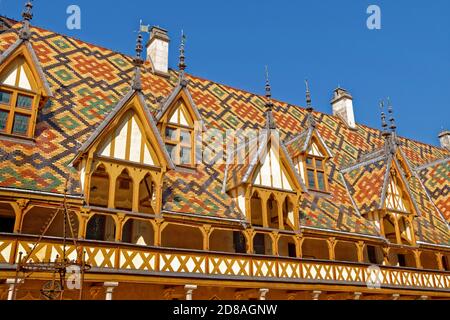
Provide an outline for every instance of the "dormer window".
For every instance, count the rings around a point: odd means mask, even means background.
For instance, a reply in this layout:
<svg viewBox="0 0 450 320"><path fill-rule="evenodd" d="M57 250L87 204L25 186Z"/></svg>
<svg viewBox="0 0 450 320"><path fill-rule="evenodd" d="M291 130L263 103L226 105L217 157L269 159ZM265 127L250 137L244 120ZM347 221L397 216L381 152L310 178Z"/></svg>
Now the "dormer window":
<svg viewBox="0 0 450 320"><path fill-rule="evenodd" d="M36 92L37 85L33 78L31 70L23 58L18 58L0 77L0 132L5 134L31 138L34 132L34 125L37 113L39 102L39 96Z"/></svg>
<svg viewBox="0 0 450 320"><path fill-rule="evenodd" d="M183 102L179 101L176 108L171 115L167 124L165 124L164 135L166 148L173 161L176 165L189 166L193 166L194 152L193 144L194 138L194 124Z"/></svg>
<svg viewBox="0 0 450 320"><path fill-rule="evenodd" d="M312 142L306 152L295 159L294 162L296 165L296 170L301 176L305 182L305 184L309 190L317 191L322 192L328 192L328 186L326 170L327 154L316 142L313 138Z"/></svg>

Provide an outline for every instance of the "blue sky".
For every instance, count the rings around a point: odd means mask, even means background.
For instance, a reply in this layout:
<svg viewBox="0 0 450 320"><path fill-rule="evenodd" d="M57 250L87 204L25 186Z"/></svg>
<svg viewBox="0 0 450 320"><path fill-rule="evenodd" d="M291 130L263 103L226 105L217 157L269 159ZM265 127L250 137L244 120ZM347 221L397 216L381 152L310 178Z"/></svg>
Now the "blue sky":
<svg viewBox="0 0 450 320"><path fill-rule="evenodd" d="M265 0L189 1L160 1L138 0L118 1L96 0L35 0L33 24L132 55L139 21L168 29L171 37L170 66L176 67L180 30L184 29L188 37L187 50L188 73L257 93L264 93L264 66L269 65L274 98L294 104L304 105L304 79L309 78L315 109L331 113L330 101L333 89L339 84L350 91L354 97L356 121L376 128L380 127L378 100L390 96L394 106L400 135L432 144L438 144L437 136L442 127L450 129L450 18L450 0L421 1L413 0L381 1L373 0L269 1ZM66 27L66 9L71 3L81 7L82 29L70 31ZM370 30L366 27L367 7L371 4L379 5L382 13L382 30ZM25 0L0 0L0 14L18 19Z"/></svg>

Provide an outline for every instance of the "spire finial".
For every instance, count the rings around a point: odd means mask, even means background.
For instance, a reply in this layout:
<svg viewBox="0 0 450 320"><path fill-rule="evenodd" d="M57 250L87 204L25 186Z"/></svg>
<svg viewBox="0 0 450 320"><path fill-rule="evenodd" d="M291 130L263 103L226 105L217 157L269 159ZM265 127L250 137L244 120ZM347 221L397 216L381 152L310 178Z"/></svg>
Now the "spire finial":
<svg viewBox="0 0 450 320"><path fill-rule="evenodd" d="M22 18L23 18L22 22L22 26L19 32L19 35L22 40L28 40L31 38L30 23L33 17L32 8L33 10L33 5L32 0L30 0L26 2L25 7L22 13Z"/></svg>
<svg viewBox="0 0 450 320"><path fill-rule="evenodd" d="M180 52L179 57L179 65L178 63L179 71L179 80L181 85L186 86L187 83L185 79L185 70L187 66L186 67L185 58L185 50L186 36L183 30L181 32L181 40L179 52Z"/></svg>
<svg viewBox="0 0 450 320"><path fill-rule="evenodd" d="M390 124L390 128L391 132L395 134L396 132L397 127L396 125L394 116L393 111L393 107L391 103L389 96L387 99L388 103L388 112L390 116L390 120L389 118Z"/></svg>
<svg viewBox="0 0 450 320"><path fill-rule="evenodd" d="M180 72L184 72L186 68L185 59L185 52L186 34L185 36L183 29L181 32L181 40L180 47L179 52L180 50L179 60L179 64L178 64Z"/></svg>
<svg viewBox="0 0 450 320"><path fill-rule="evenodd" d="M265 95L268 100L270 100L272 98L271 89L269 74L268 67L266 64L265 69L265 76L266 78L265 93L266 91Z"/></svg>
<svg viewBox="0 0 450 320"><path fill-rule="evenodd" d="M136 55L134 59L133 60L134 68L135 66L134 73L134 77L132 87L133 90L138 90L138 91L142 90L141 76L140 72L140 68L143 64L144 62L141 56L143 49L143 44L142 46L143 39L142 35L140 30L139 29L136 44L136 48L135 46Z"/></svg>
<svg viewBox="0 0 450 320"><path fill-rule="evenodd" d="M273 107L272 97L270 81L268 67L266 64L265 68L265 72L266 82L265 87L266 107L266 129L269 130L276 129L275 121L274 120L272 111Z"/></svg>
<svg viewBox="0 0 450 320"><path fill-rule="evenodd" d="M311 113L313 112L312 102L310 90L309 85L309 83L307 79L305 79L306 91L306 97L307 111Z"/></svg>
<svg viewBox="0 0 450 320"><path fill-rule="evenodd" d="M381 112L382 130L382 135L385 139L386 138L391 135L390 134L387 129L388 126L386 120L386 115L384 111L384 107L385 107L384 101L381 100L379 104L380 106Z"/></svg>

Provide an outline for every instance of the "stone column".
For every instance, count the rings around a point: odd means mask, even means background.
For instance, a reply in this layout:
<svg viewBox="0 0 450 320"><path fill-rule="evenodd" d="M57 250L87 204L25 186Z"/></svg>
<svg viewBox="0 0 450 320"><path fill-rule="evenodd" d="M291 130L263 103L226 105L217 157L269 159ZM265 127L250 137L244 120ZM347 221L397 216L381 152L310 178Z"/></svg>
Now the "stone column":
<svg viewBox="0 0 450 320"><path fill-rule="evenodd" d="M109 301L113 300L113 293L114 289L118 287L119 283L117 282L106 282L102 285L105 287L106 291L105 300Z"/></svg>
<svg viewBox="0 0 450 320"><path fill-rule="evenodd" d="M313 291L312 297L314 301L318 301L320 297L320 296L322 293L322 291Z"/></svg>
<svg viewBox="0 0 450 320"><path fill-rule="evenodd" d="M264 288L259 290L260 295L259 300L264 301L266 300L266 296L269 291L269 289Z"/></svg>
<svg viewBox="0 0 450 320"><path fill-rule="evenodd" d="M10 301L15 300L16 298L16 290L17 285L21 284L23 281L22 279L18 279L12 278L6 280L6 285L8 285L7 294L7 300Z"/></svg>
<svg viewBox="0 0 450 320"><path fill-rule="evenodd" d="M193 300L193 291L197 289L198 288L197 285L187 285L185 286L186 296L186 300L189 301Z"/></svg>

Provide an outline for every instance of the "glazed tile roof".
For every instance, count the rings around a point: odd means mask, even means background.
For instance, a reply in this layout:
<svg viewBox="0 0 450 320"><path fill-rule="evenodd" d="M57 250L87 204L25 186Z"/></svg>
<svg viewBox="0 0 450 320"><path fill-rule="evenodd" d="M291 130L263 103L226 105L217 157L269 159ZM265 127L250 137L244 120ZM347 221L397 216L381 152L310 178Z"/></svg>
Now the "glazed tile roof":
<svg viewBox="0 0 450 320"><path fill-rule="evenodd" d="M132 57L46 30L34 27L31 42L54 96L39 112L34 144L22 144L6 140L0 140L0 187L59 193L63 193L64 182L69 173L74 174L69 165L76 155L78 149L95 131L129 90L133 72ZM363 199L363 208L372 208L373 191L362 183L348 187L340 170L356 163L366 154L381 147L383 142L379 131L359 124L356 130L350 130L341 119L327 114L315 113L318 131L333 155L328 167L330 195L305 194L301 203L301 222L304 226L373 235L379 235L375 225L360 216L361 205L355 205L352 196ZM243 219L232 199L222 190L226 169L225 165L202 165L194 172L170 171L166 177L163 199L164 210L208 216ZM189 91L207 128L222 129L259 129L264 123L264 98L260 96L207 80L188 75ZM425 185L432 199L420 192L417 196L419 205L426 207L422 216L416 220L422 241L431 243L448 244L448 226L434 209L431 200L449 219L449 189L449 162L420 170L420 178L427 179ZM150 63L146 62L142 71L143 94L152 114L156 115L177 85L177 73L170 69L170 79L150 73ZM274 108L274 116L283 141L291 140L307 128L307 112L303 108L277 101ZM413 168L450 156L446 150L401 138L402 148ZM0 54L6 50L17 41L18 37L14 31L0 32ZM353 178L358 176L377 184L376 177L380 176L380 170L373 163L366 178L363 172L355 172ZM78 179L74 178L70 193L80 194ZM7 20L17 30L19 24Z"/></svg>

